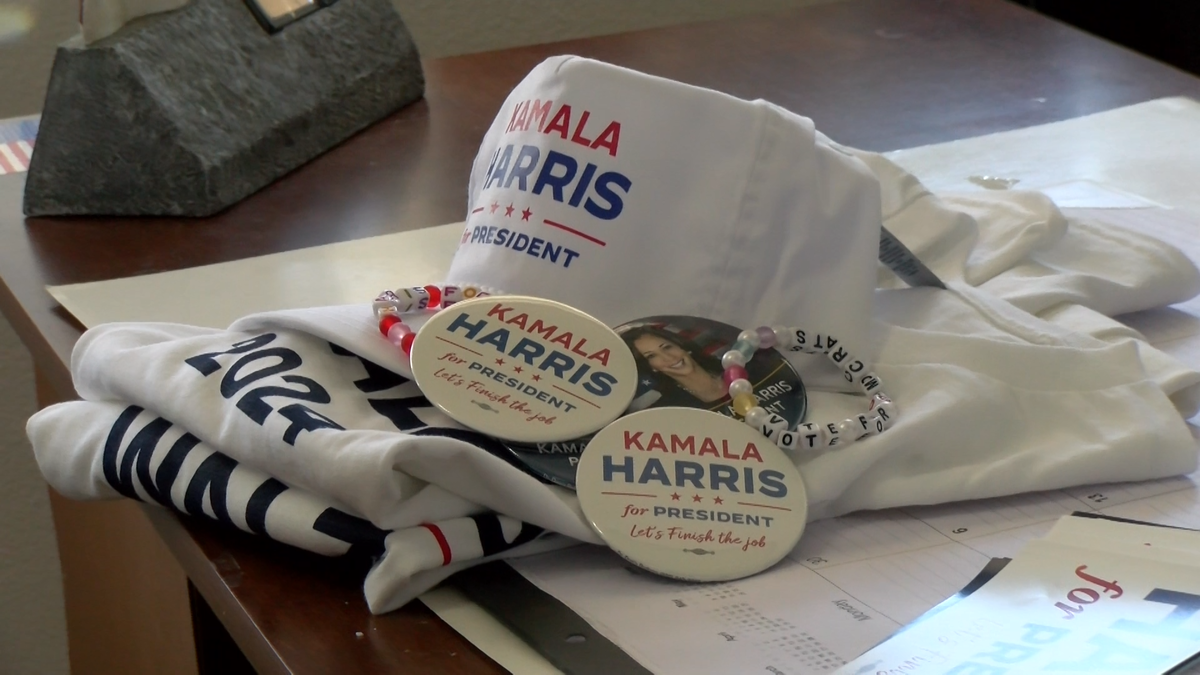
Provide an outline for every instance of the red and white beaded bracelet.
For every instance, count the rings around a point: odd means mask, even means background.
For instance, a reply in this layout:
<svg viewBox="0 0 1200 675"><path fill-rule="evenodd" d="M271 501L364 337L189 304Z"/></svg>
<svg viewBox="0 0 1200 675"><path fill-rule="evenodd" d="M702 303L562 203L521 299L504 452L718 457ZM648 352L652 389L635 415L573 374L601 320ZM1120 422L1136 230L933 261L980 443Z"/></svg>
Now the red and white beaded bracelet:
<svg viewBox="0 0 1200 675"><path fill-rule="evenodd" d="M416 311L442 309L461 301L479 297L501 294L493 290L469 285L465 286L449 285L442 286L429 285L421 287L403 288L397 291L385 290L374 300L373 307L374 313L379 322L379 330L391 343L400 348L406 358L410 355L412 343L415 339L415 331L403 322L401 315Z"/></svg>
<svg viewBox="0 0 1200 675"><path fill-rule="evenodd" d="M733 346L722 355L723 380L726 384L734 412L784 450L811 450L845 445L861 438L881 433L894 423L896 408L892 401L882 390L882 383L863 361L852 356L837 339L829 335L815 334L811 340L803 329L761 326L756 329L742 331ZM833 423L805 422L791 429L786 419L759 406L745 366L757 350L773 347L796 352L825 354L840 368L847 381L858 385L870 400L867 413Z"/></svg>
<svg viewBox="0 0 1200 675"><path fill-rule="evenodd" d="M881 433L893 425L897 411L894 403L882 390L882 382L863 361L852 356L832 335L815 334L811 340L805 330L794 328L761 326L756 329L742 331L731 348L722 355L723 379L735 413L784 450L813 450L846 445L861 438ZM867 413L832 423L804 422L791 429L786 419L759 406L745 365L758 350L772 347L795 352L826 354L841 370L847 381L858 385L870 400ZM474 286L428 286L382 291L372 305L382 334L409 357L416 332L402 321L401 315L409 312L441 309L471 298L504 294L496 290Z"/></svg>

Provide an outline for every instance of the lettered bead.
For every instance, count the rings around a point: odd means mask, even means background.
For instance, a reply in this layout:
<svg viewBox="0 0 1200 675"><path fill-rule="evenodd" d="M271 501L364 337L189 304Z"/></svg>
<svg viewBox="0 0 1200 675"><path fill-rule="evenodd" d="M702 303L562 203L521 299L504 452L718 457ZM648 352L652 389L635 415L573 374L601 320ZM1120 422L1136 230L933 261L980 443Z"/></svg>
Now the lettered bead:
<svg viewBox="0 0 1200 675"><path fill-rule="evenodd" d="M858 422L860 429L858 433L859 437L875 435L881 432L883 429L878 429L876 424L878 417L866 414L860 414L855 417Z"/></svg>
<svg viewBox="0 0 1200 675"><path fill-rule="evenodd" d="M831 361L837 366L842 367L854 361L854 357L848 352L840 346L833 349L828 355Z"/></svg>
<svg viewBox="0 0 1200 675"><path fill-rule="evenodd" d="M807 353L822 353L825 349L826 336L818 333L814 335L812 340L805 346L804 351Z"/></svg>
<svg viewBox="0 0 1200 675"><path fill-rule="evenodd" d="M841 438L840 444L845 445L851 443L859 437L861 428L857 419L847 418L837 424L838 434Z"/></svg>
<svg viewBox="0 0 1200 675"><path fill-rule="evenodd" d="M808 338L807 334L803 329L793 328L792 333L791 345L790 350L793 351L808 352Z"/></svg>
<svg viewBox="0 0 1200 675"><path fill-rule="evenodd" d="M414 287L407 290L410 290L416 302L415 310L423 310L429 308L431 305L431 296L426 287Z"/></svg>
<svg viewBox="0 0 1200 675"><path fill-rule="evenodd" d="M739 365L734 365L724 370L722 374L722 379L727 387L735 381L740 379L744 380L748 380L749 375L745 368Z"/></svg>
<svg viewBox="0 0 1200 675"><path fill-rule="evenodd" d="M821 335L819 340L817 342L822 345L815 353L829 354L830 350L829 341L830 339L828 335Z"/></svg>
<svg viewBox="0 0 1200 675"><path fill-rule="evenodd" d="M787 420L777 414L771 413L766 420L759 424L759 432L773 441L779 432L787 430L788 426Z"/></svg>
<svg viewBox="0 0 1200 675"><path fill-rule="evenodd" d="M825 446L830 448L838 446L842 444L842 436L838 430L838 425L835 423L825 423L821 425L825 431Z"/></svg>
<svg viewBox="0 0 1200 675"><path fill-rule="evenodd" d="M775 345L781 349L790 349L795 343L795 336L791 329L783 326L773 326L772 329L775 335Z"/></svg>
<svg viewBox="0 0 1200 675"><path fill-rule="evenodd" d="M732 407L735 413L744 418L751 409L757 406L758 400L753 394L742 394L732 398Z"/></svg>
<svg viewBox="0 0 1200 675"><path fill-rule="evenodd" d="M728 388L728 392L731 397L740 394L749 394L753 393L753 386L749 380L744 378L738 378L730 382Z"/></svg>
<svg viewBox="0 0 1200 675"><path fill-rule="evenodd" d="M377 319L381 319L386 315L398 315L399 311L395 304L391 302L378 300L374 302L373 310Z"/></svg>
<svg viewBox="0 0 1200 675"><path fill-rule="evenodd" d="M454 285L447 285L442 288L442 306L447 307L464 299L463 294L463 290L461 287Z"/></svg>
<svg viewBox="0 0 1200 675"><path fill-rule="evenodd" d="M785 430L778 433L777 438L773 439L777 446L786 451L791 451L796 450L800 441L800 435L795 431Z"/></svg>
<svg viewBox="0 0 1200 675"><path fill-rule="evenodd" d="M770 413L763 408L758 406L754 406L743 415L745 422L750 426L758 428L770 417Z"/></svg>
<svg viewBox="0 0 1200 675"><path fill-rule="evenodd" d="M378 318L382 318L383 314L395 313L399 313L399 304L397 296L392 291L384 291L374 300L373 307L374 314Z"/></svg>
<svg viewBox="0 0 1200 675"><path fill-rule="evenodd" d="M895 421L896 409L894 402L887 398L883 397L877 395L872 403L871 409L875 414L875 416L881 419L884 429L890 428Z"/></svg>
<svg viewBox="0 0 1200 675"><path fill-rule="evenodd" d="M797 428L797 438L798 448L806 450L815 450L821 448L826 447L828 442L828 434L824 426L812 423L804 423Z"/></svg>
<svg viewBox="0 0 1200 675"><path fill-rule="evenodd" d="M400 289L396 294L398 298L398 308L402 313L406 313L425 309L428 304L428 293L424 288L406 288Z"/></svg>
<svg viewBox="0 0 1200 675"><path fill-rule="evenodd" d="M840 341L833 337L827 334L823 336L822 346L820 352L826 355L830 355L835 345L839 344Z"/></svg>
<svg viewBox="0 0 1200 675"><path fill-rule="evenodd" d="M843 362L845 366L843 369L843 374L847 382L854 383L858 375L865 369L865 365L859 360L851 358Z"/></svg>
<svg viewBox="0 0 1200 675"><path fill-rule="evenodd" d="M402 313L407 313L412 311L415 306L415 303L412 299L407 289L400 289L392 295L395 298L397 310Z"/></svg>
<svg viewBox="0 0 1200 675"><path fill-rule="evenodd" d="M760 338L759 333L755 330L748 329L740 332L737 338L737 342L743 342L748 344L756 350L760 347Z"/></svg>
<svg viewBox="0 0 1200 675"><path fill-rule="evenodd" d="M729 350L722 355L721 362L723 368L728 369L735 366L744 366L747 360L747 359L741 352L734 350Z"/></svg>
<svg viewBox="0 0 1200 675"><path fill-rule="evenodd" d="M876 374L872 372L863 374L859 374L857 378L858 383L868 395L881 391L882 383Z"/></svg>

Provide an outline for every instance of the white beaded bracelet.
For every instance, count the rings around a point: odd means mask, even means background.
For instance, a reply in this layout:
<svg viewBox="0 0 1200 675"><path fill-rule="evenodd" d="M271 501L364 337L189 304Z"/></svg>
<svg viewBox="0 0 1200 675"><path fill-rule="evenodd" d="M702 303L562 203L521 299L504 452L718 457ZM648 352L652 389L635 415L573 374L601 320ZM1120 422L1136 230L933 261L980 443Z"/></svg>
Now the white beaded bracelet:
<svg viewBox="0 0 1200 675"><path fill-rule="evenodd" d="M742 331L733 346L722 355L723 379L727 386L734 412L784 450L811 450L845 445L864 437L881 433L893 425L896 415L895 403L882 391L882 382L862 361L850 355L837 339L829 335L815 334L811 341L803 329L763 326L756 329ZM773 347L797 352L826 354L841 369L847 381L858 385L870 400L867 413L833 423L805 422L791 429L786 419L759 406L745 366L757 350Z"/></svg>

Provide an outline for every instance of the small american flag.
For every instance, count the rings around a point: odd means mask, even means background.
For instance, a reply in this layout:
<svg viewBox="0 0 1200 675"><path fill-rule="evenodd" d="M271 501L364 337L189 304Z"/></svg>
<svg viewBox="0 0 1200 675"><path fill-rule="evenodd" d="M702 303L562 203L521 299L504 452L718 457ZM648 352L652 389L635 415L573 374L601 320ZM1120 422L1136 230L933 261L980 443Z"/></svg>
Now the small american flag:
<svg viewBox="0 0 1200 675"><path fill-rule="evenodd" d="M0 175L25 172L29 166L32 155L39 124L40 116L33 116L0 121Z"/></svg>

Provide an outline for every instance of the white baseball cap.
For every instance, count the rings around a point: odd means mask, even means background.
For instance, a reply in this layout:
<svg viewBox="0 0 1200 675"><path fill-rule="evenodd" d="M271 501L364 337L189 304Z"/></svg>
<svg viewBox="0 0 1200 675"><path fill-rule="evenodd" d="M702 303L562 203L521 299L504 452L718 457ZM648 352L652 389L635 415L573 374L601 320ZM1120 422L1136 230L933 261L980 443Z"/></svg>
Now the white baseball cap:
<svg viewBox="0 0 1200 675"><path fill-rule="evenodd" d="M786 324L835 335L858 353L865 353L877 264L881 215L879 184L867 165L818 136L811 121L765 101L749 101L579 57L557 56L537 65L511 93L484 138L471 175L467 224L447 277L450 283L482 285L501 292L545 297L574 306L611 325L651 315L696 315L743 327Z"/></svg>

